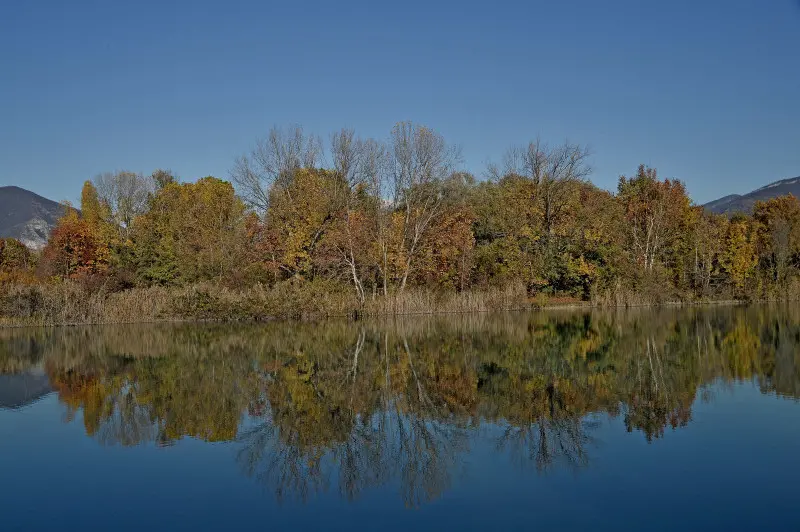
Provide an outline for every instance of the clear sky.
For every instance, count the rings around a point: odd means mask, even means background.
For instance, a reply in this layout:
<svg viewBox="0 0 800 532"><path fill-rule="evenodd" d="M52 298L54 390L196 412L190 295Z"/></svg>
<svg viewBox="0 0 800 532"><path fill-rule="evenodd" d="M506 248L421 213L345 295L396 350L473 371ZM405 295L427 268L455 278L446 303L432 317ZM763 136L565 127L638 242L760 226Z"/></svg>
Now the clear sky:
<svg viewBox="0 0 800 532"><path fill-rule="evenodd" d="M79 198L81 182L103 171L126 169L148 173L158 167L170 168L187 181L207 174L226 178L234 160L274 125L298 123L323 137L345 125L366 136L386 137L395 121L410 120L433 127L463 148L465 169L480 175L487 160L498 161L506 146L539 136L553 143L568 139L592 147L595 184L613 189L620 173L631 174L640 162L657 167L661 176L684 179L694 200L701 203L731 192L745 192L777 179L800 175L800 2L796 0L561 0L518 2L309 2L42 1L5 1L0 4L0 185L17 184L56 200Z"/></svg>

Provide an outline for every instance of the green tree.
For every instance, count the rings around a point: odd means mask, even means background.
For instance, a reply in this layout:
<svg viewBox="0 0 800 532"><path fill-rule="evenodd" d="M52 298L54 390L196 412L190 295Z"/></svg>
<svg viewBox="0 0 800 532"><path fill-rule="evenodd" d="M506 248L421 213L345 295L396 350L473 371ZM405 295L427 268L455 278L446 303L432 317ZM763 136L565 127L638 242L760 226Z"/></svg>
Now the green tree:
<svg viewBox="0 0 800 532"><path fill-rule="evenodd" d="M248 270L250 249L247 232L245 207L237 197L230 183L211 177L205 177L194 183L168 183L151 198L148 211L135 220L134 241L138 275L144 282L159 284L175 284L212 279L224 282L234 282Z"/></svg>

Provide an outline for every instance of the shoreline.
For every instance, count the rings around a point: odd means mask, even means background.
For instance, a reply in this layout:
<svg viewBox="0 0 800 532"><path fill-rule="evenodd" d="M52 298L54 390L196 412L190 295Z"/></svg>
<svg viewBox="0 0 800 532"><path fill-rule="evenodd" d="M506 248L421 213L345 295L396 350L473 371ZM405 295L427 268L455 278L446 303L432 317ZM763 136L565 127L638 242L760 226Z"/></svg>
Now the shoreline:
<svg viewBox="0 0 800 532"><path fill-rule="evenodd" d="M598 310L613 311L639 309L688 308L693 307L727 307L787 303L795 300L758 299L754 300L732 299L701 301L670 301L655 303L635 303L620 305L612 305L589 302L579 302L520 305L482 309L456 310L437 309L429 310L414 310L374 313L330 313L320 316L300 318L273 316L258 317L187 317L181 316L147 317L140 319L116 320L82 320L78 321L66 320L60 322L31 319L17 319L0 316L0 329L41 328L145 324L250 324L284 322L290 323L319 322L328 320L343 319L354 323L362 320L375 319L380 320L394 318L478 315L496 313L544 312L553 311L579 311Z"/></svg>

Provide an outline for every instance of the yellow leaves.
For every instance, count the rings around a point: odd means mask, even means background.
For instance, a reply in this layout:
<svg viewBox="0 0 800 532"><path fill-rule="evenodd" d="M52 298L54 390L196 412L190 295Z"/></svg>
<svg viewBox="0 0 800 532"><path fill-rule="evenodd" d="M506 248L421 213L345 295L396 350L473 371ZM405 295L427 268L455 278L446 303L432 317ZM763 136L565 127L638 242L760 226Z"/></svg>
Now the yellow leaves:
<svg viewBox="0 0 800 532"><path fill-rule="evenodd" d="M88 223L94 226L98 226L102 223L109 224L111 217L111 210L108 205L100 201L97 190L91 181L86 181L83 186L81 197L81 215Z"/></svg>
<svg viewBox="0 0 800 532"><path fill-rule="evenodd" d="M267 251L280 256L280 267L291 274L309 274L312 270L315 250L325 236L327 231L343 214L341 202L342 184L335 174L323 170L301 169L296 171L287 183L274 186L270 194L270 206L265 224L268 231L276 236L272 249Z"/></svg>
<svg viewBox="0 0 800 532"><path fill-rule="evenodd" d="M609 376L605 373L593 373L588 376L587 380L590 387L595 390L602 389L606 389L610 387L613 383Z"/></svg>
<svg viewBox="0 0 800 532"><path fill-rule="evenodd" d="M598 335L590 334L579 339L574 346L572 353L583 361L585 361L588 354L597 350L602 344L602 338Z"/></svg>
<svg viewBox="0 0 800 532"><path fill-rule="evenodd" d="M577 260L576 270L578 274L586 277L593 278L595 277L597 272L597 268L594 264L588 263L582 254Z"/></svg>
<svg viewBox="0 0 800 532"><path fill-rule="evenodd" d="M18 240L11 238L4 239L0 238L0 285L13 283L32 284L34 280L33 273L34 258L30 251Z"/></svg>
<svg viewBox="0 0 800 532"><path fill-rule="evenodd" d="M189 281L214 278L226 278L236 269L241 267L241 256L249 252L248 236L249 231L243 203L236 197L234 189L230 183L211 177L205 177L194 183L169 183L162 187L151 200L149 212L135 220L136 251L140 264L140 275L153 281L165 284L175 281L177 277Z"/></svg>
<svg viewBox="0 0 800 532"><path fill-rule="evenodd" d="M537 374L532 377L525 380L523 385L523 389L526 394L533 395L541 393L546 387L548 383L546 377L541 374Z"/></svg>
<svg viewBox="0 0 800 532"><path fill-rule="evenodd" d="M734 373L734 377L739 378L750 378L757 369L758 363L758 353L760 345L760 341L753 331L742 318L736 320L735 326L724 336L722 343L722 350L727 356L729 366Z"/></svg>
<svg viewBox="0 0 800 532"><path fill-rule="evenodd" d="M721 259L721 265L728 275L733 285L740 290L744 288L745 282L752 274L757 264L757 259L755 251L755 246L750 237L748 225L745 221L733 221L729 224L725 239L725 247Z"/></svg>

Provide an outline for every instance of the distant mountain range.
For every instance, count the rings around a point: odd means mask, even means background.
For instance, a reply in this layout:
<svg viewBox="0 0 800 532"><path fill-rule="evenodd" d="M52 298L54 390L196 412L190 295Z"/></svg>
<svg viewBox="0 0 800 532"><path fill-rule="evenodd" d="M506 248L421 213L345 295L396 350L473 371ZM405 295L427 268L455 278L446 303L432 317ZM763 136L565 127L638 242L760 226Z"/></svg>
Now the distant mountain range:
<svg viewBox="0 0 800 532"><path fill-rule="evenodd" d="M761 201L768 200L775 197L792 194L800 199L800 176L792 178L784 179L770 184L743 195L734 194L725 196L721 198L705 204L704 207L709 211L719 214L733 214L739 212L748 214L752 212L752 208L756 201Z"/></svg>
<svg viewBox="0 0 800 532"><path fill-rule="evenodd" d="M47 242L50 232L63 212L63 207L58 203L16 186L5 186L0 188L0 238L16 238L29 248L38 250L43 248Z"/></svg>

